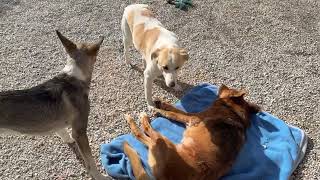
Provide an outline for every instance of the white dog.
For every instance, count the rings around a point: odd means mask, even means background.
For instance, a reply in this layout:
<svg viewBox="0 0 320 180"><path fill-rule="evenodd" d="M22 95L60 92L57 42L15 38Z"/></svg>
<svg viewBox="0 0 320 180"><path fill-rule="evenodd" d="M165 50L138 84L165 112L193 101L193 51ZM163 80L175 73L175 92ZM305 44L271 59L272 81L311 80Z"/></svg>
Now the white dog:
<svg viewBox="0 0 320 180"><path fill-rule="evenodd" d="M176 90L181 90L181 87L177 83L177 75L178 71L188 59L188 55L185 49L179 48L176 35L172 32L165 29L161 23L156 19L151 11L147 9L148 5L142 4L133 4L135 5L130 5L125 8L122 20L121 27L123 34L124 52L124 56L126 64L131 65L129 57L129 46L133 44L136 49L142 54L144 61L144 80L145 96L149 109L155 106L152 100L152 86L153 80L162 74L164 76L165 82L168 87L172 87Z"/></svg>

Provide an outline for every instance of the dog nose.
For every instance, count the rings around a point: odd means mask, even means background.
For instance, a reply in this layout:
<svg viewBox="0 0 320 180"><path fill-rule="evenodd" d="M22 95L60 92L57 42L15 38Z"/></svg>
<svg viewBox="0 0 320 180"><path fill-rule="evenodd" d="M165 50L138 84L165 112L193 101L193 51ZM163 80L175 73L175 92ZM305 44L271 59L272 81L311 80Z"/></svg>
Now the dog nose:
<svg viewBox="0 0 320 180"><path fill-rule="evenodd" d="M174 87L175 86L175 82L171 82L169 85L169 87Z"/></svg>

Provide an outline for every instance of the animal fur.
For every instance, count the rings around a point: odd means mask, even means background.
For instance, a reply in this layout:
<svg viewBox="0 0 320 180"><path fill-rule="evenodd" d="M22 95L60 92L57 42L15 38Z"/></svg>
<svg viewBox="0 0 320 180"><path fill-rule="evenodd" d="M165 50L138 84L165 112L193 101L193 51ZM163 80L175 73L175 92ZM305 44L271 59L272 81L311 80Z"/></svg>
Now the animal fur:
<svg viewBox="0 0 320 180"><path fill-rule="evenodd" d="M148 157L148 163L156 180L217 180L229 171L245 141L245 136L246 130L250 125L250 118L252 114L259 112L259 107L244 100L245 91L234 90L222 85L219 91L219 97L209 108L202 112L198 113L186 113L165 102L159 101L154 102L159 109L154 110L167 118L183 123L187 125L181 143L176 145L156 131L152 129L149 123L149 119L146 114L141 114L141 122L144 133L140 131L131 117L127 115L127 120L135 137L147 146L149 150ZM130 160L135 177L139 180L145 179L146 173L140 163L138 154L125 142L124 149Z"/></svg>
<svg viewBox="0 0 320 180"><path fill-rule="evenodd" d="M121 27L123 35L124 51L124 57L127 64L132 65L129 56L129 48L132 44L138 50L144 59L143 63L145 68L144 73L144 82L145 96L149 109L155 106L152 100L152 83L158 76L163 75L166 85L180 92L181 88L177 83L178 72L186 61L188 60L188 54L186 50L179 47L176 35L172 32L164 28L160 21L158 21L152 11L149 10L147 5L143 4L134 4L128 6L125 8L122 20Z"/></svg>
<svg viewBox="0 0 320 180"><path fill-rule="evenodd" d="M65 48L69 56L65 67L59 75L43 83L29 89L0 92L0 133L11 132L25 134L40 135L54 133L58 134L66 143L72 143L75 141L85 163L87 171L94 179L101 180L107 178L99 173L92 155L87 136L87 131L88 119L90 108L88 96L93 68L100 46L103 41L102 37L97 43L91 44L81 43L83 44L76 44L69 40L57 31L58 36ZM72 138L65 128L72 127Z"/></svg>

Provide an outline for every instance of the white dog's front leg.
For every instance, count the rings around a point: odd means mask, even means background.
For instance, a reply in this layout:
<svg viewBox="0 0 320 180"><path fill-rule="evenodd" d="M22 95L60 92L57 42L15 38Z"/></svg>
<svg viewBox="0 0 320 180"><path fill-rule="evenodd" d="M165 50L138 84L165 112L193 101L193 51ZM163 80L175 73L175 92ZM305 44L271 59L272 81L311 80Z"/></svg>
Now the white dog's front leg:
<svg viewBox="0 0 320 180"><path fill-rule="evenodd" d="M127 38L126 40L124 36L123 40L124 44L124 56L125 62L127 66L131 66L131 63L129 55L129 46L127 40Z"/></svg>
<svg viewBox="0 0 320 180"><path fill-rule="evenodd" d="M128 25L125 17L122 18L121 27L123 35L124 54L125 63L129 66L131 67L131 63L129 55L129 46L132 45L132 35Z"/></svg>
<svg viewBox="0 0 320 180"><path fill-rule="evenodd" d="M146 61L147 60L143 59L143 68L146 69Z"/></svg>
<svg viewBox="0 0 320 180"><path fill-rule="evenodd" d="M150 111L154 106L154 102L152 100L152 85L154 78L155 77L151 76L147 70L147 68L144 72L144 81L145 97L147 102L148 108Z"/></svg>

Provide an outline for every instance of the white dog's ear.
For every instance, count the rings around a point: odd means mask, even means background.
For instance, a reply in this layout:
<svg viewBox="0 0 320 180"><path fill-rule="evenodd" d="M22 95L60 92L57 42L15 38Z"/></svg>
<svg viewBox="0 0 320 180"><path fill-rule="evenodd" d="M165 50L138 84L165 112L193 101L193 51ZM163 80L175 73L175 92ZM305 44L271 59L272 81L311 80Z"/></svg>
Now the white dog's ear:
<svg viewBox="0 0 320 180"><path fill-rule="evenodd" d="M184 48L180 48L179 51L181 57L186 61L189 59L189 56L187 52Z"/></svg>
<svg viewBox="0 0 320 180"><path fill-rule="evenodd" d="M152 61L157 59L159 55L160 49L156 49L153 53L152 51L151 58Z"/></svg>

